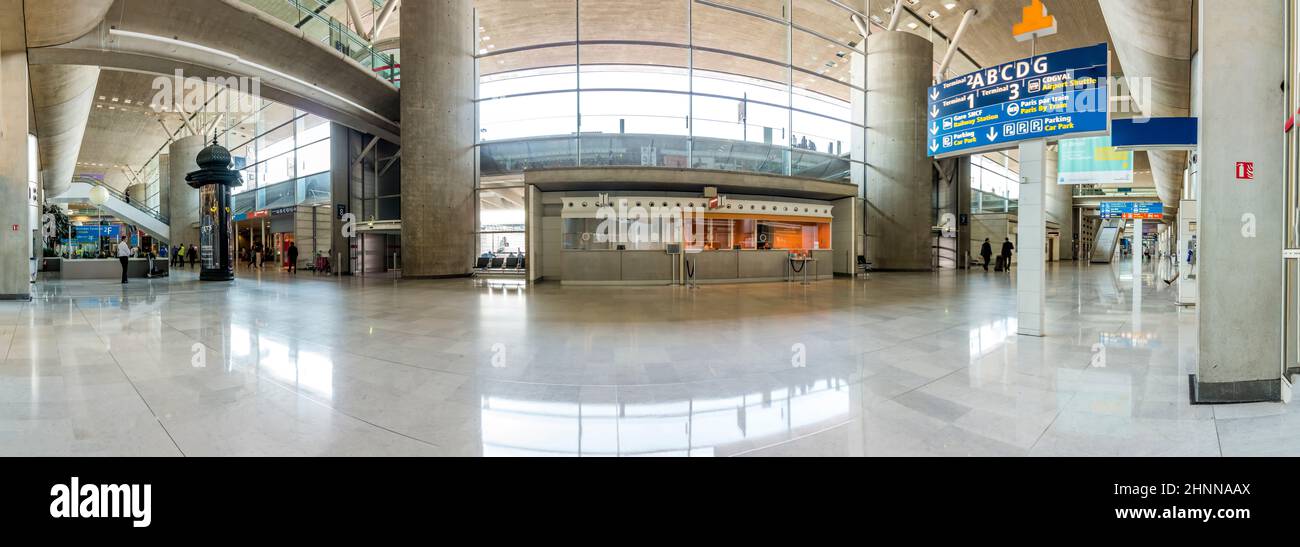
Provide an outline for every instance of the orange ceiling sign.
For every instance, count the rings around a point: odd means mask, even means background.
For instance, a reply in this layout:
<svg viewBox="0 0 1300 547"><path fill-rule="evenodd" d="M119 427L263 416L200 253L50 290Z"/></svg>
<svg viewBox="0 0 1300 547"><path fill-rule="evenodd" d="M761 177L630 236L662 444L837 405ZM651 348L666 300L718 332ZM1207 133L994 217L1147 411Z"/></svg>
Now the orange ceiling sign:
<svg viewBox="0 0 1300 547"><path fill-rule="evenodd" d="M1013 25L1013 33L1017 41L1027 41L1031 39L1049 36L1056 34L1058 27L1056 18L1048 13L1047 7L1039 0L1032 0L1031 4L1022 9L1022 21Z"/></svg>

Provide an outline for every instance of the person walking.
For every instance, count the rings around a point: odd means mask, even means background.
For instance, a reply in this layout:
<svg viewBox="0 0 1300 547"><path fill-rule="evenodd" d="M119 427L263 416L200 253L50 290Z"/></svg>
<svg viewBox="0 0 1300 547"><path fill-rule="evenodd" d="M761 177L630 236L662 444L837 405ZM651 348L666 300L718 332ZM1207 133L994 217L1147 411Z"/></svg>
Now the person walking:
<svg viewBox="0 0 1300 547"><path fill-rule="evenodd" d="M288 272L296 274L297 270L297 263L299 251L295 243L291 242L287 252L288 256Z"/></svg>
<svg viewBox="0 0 1300 547"><path fill-rule="evenodd" d="M194 244L190 244L187 254L189 261L189 268L192 269L196 263L198 258L198 252L197 248Z"/></svg>
<svg viewBox="0 0 1300 547"><path fill-rule="evenodd" d="M251 265L252 267L257 269L261 269L262 258L263 254L263 247L260 242L254 245L254 252L253 261Z"/></svg>
<svg viewBox="0 0 1300 547"><path fill-rule="evenodd" d="M1011 270L1011 262L1014 246L1007 237L1002 245L1001 252L1002 261L1004 265L1005 271L1009 273Z"/></svg>
<svg viewBox="0 0 1300 547"><path fill-rule="evenodd" d="M119 240L116 253L121 265L121 284L128 284L128 271L129 259L133 253L127 241L126 237L122 236Z"/></svg>
<svg viewBox="0 0 1300 547"><path fill-rule="evenodd" d="M990 239L986 238L981 247L980 254L983 260L983 267L986 272L989 270L989 266L992 255L993 254Z"/></svg>

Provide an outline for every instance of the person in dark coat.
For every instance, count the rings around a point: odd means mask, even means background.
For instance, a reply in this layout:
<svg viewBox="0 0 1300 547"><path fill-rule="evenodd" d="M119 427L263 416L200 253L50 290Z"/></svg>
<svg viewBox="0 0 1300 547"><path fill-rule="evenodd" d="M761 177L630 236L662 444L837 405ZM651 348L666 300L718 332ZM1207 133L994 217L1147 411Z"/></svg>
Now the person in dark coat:
<svg viewBox="0 0 1300 547"><path fill-rule="evenodd" d="M295 243L291 242L287 251L288 257L288 271L296 274L299 251Z"/></svg>
<svg viewBox="0 0 1300 547"><path fill-rule="evenodd" d="M189 261L189 267L192 269L197 262L198 258L198 249L194 244L190 244L187 254Z"/></svg>
<svg viewBox="0 0 1300 547"><path fill-rule="evenodd" d="M986 272L988 271L991 258L993 253L990 241L987 237L980 250L980 255L983 260L983 267Z"/></svg>
<svg viewBox="0 0 1300 547"><path fill-rule="evenodd" d="M1002 261L1005 267L1005 271L1010 272L1011 268L1011 260L1014 246L1007 237L1002 245L1001 252Z"/></svg>

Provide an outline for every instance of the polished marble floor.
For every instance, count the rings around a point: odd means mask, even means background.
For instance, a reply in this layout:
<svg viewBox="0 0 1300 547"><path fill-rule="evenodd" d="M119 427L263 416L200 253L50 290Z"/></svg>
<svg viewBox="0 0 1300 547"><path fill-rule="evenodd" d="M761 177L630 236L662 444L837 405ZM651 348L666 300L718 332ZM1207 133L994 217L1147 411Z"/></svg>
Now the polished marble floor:
<svg viewBox="0 0 1300 547"><path fill-rule="evenodd" d="M1173 306L1173 294L1153 268L1135 282L1129 265L1066 265L1049 270L1048 337L1017 337L1013 276L994 273L884 274L818 283L706 286L699 289L532 286L464 280L418 281L245 272L236 283L200 283L190 271L163 280L40 282L33 303L0 303L0 455L290 455L831 456L1300 455L1300 412L1284 404L1189 406L1186 375L1194 368L1195 312Z"/></svg>

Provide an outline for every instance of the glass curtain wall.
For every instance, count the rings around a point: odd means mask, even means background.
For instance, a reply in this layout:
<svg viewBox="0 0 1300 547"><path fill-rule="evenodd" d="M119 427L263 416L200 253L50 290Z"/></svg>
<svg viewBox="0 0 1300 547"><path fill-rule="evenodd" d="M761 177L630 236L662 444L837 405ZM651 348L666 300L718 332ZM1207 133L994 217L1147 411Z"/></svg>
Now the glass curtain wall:
<svg viewBox="0 0 1300 547"><path fill-rule="evenodd" d="M1019 185L1019 164L1013 153L1000 151L971 156L972 211L976 213L1002 213L1018 211Z"/></svg>
<svg viewBox="0 0 1300 547"><path fill-rule="evenodd" d="M524 169L584 166L649 166L753 172L813 178L850 183L855 164L861 170L866 158L852 154L854 140L865 142L864 120L853 118L853 101L865 92L864 44L848 4L829 0L533 0L525 17L512 0L477 0L478 50L479 185L481 253L522 251L524 221L522 175Z"/></svg>
<svg viewBox="0 0 1300 547"><path fill-rule="evenodd" d="M328 200L330 189L330 125L328 120L282 104L266 101L253 113L231 126L226 135L235 169L242 172L244 184L238 191L235 212L239 213Z"/></svg>

